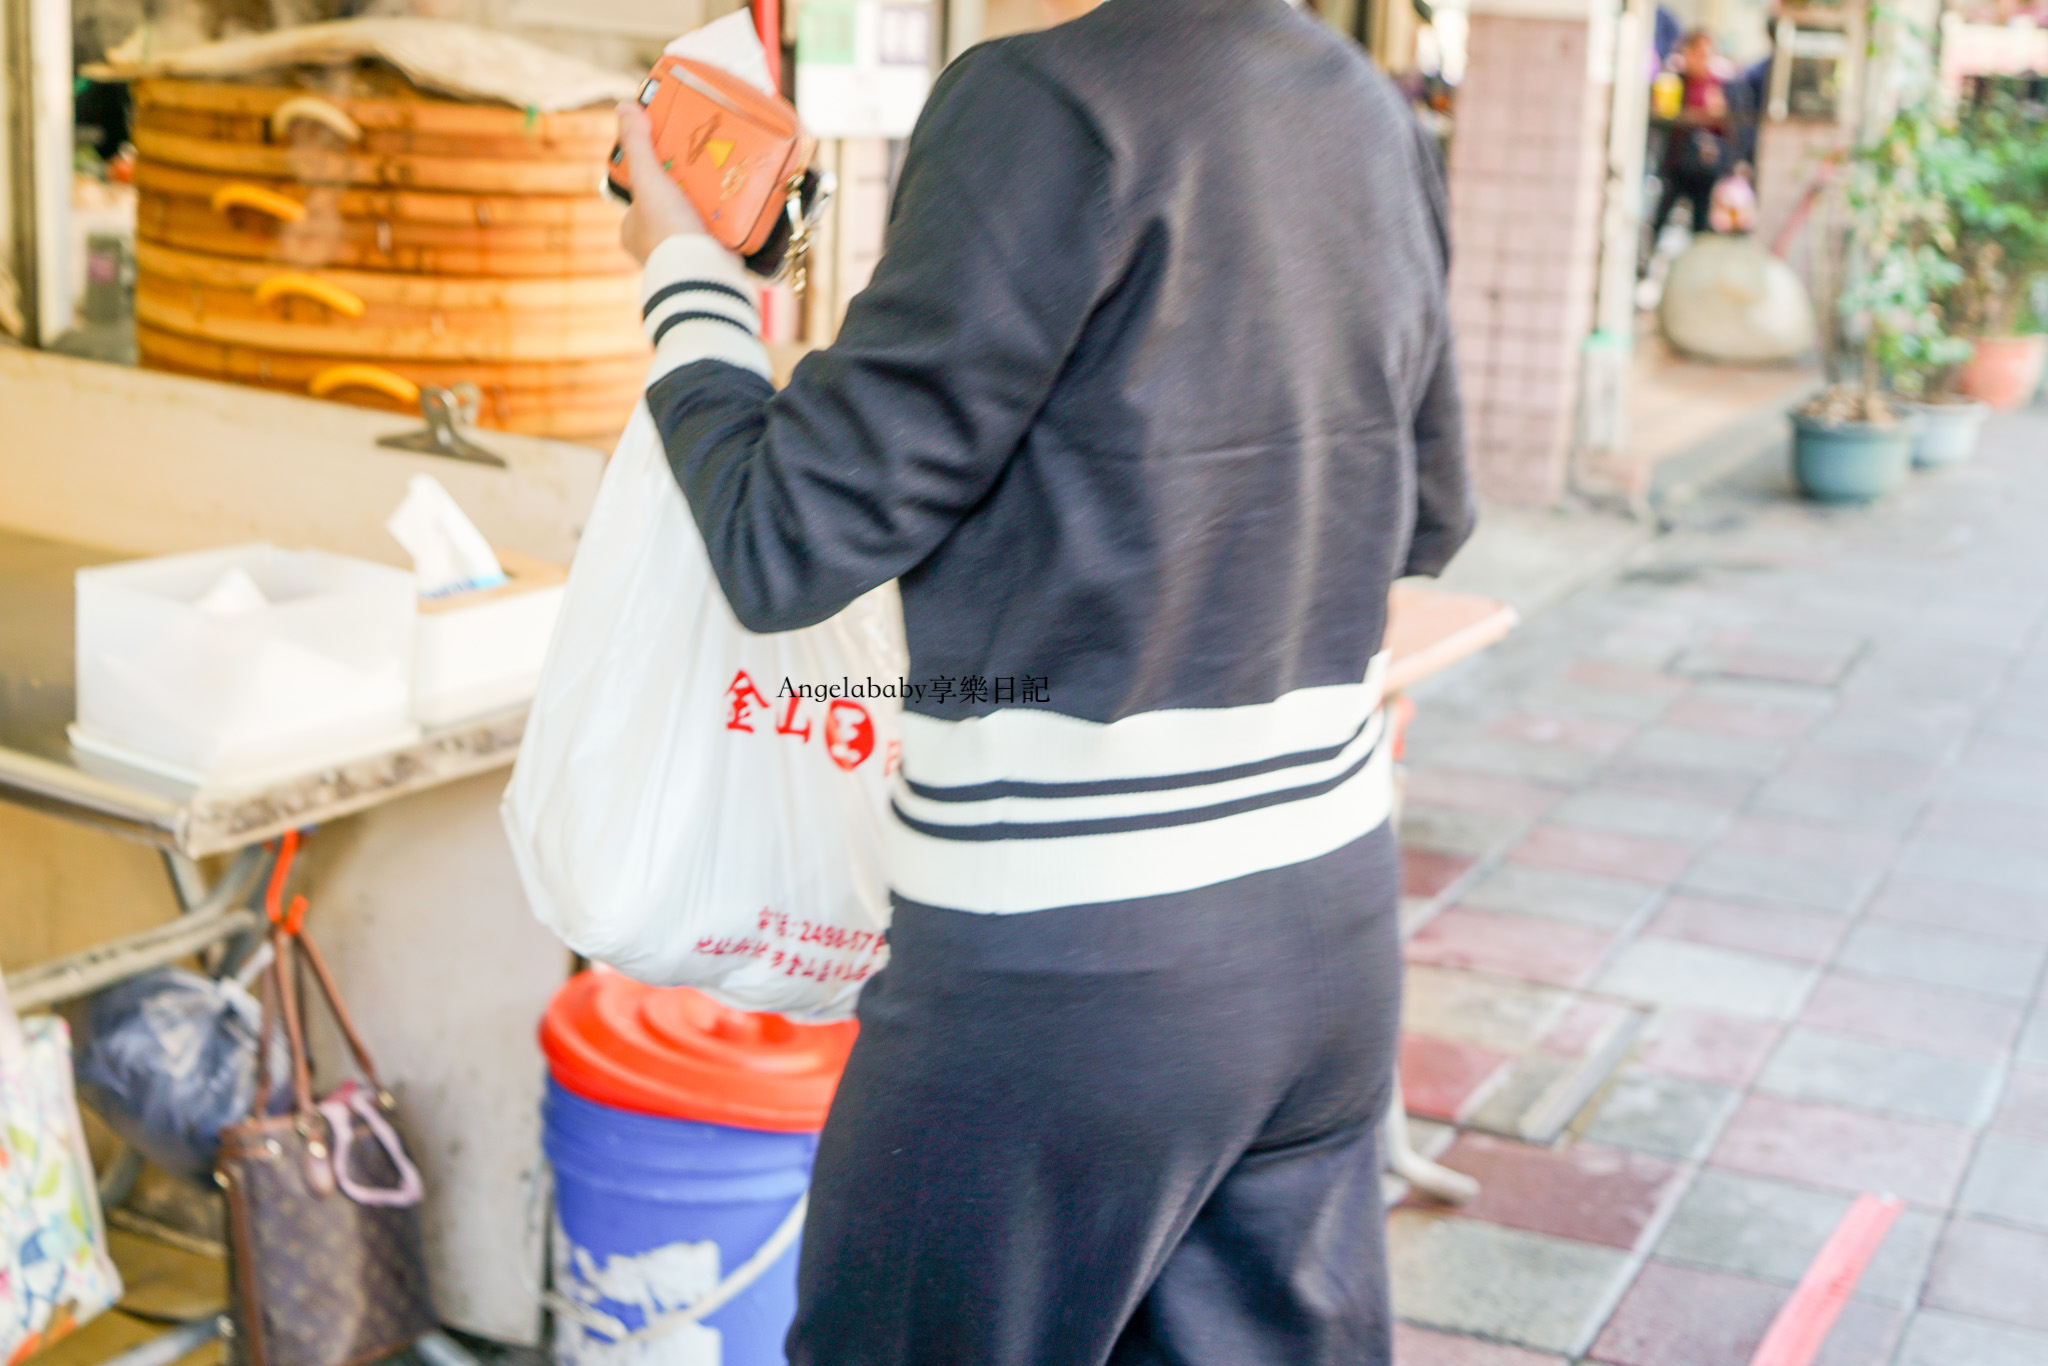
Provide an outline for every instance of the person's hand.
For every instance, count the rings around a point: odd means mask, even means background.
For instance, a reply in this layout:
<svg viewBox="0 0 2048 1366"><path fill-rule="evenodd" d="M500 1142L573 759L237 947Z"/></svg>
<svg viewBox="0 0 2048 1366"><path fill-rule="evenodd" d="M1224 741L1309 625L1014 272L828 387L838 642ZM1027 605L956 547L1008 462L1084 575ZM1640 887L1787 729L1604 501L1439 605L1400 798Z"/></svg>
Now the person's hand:
<svg viewBox="0 0 2048 1366"><path fill-rule="evenodd" d="M655 247L668 238L680 234L704 234L706 230L698 212L662 168L652 142L651 127L643 109L629 102L619 108L619 136L631 178L632 201L621 224L621 244L635 259L644 263Z"/></svg>

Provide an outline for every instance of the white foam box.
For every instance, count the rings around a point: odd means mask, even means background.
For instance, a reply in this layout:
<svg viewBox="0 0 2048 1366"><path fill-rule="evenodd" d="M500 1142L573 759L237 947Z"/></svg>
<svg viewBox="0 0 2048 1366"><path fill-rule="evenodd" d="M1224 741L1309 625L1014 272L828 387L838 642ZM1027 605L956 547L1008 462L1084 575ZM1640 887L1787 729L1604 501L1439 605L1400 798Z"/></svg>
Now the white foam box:
<svg viewBox="0 0 2048 1366"><path fill-rule="evenodd" d="M85 568L76 574L76 718L71 742L80 749L200 786L243 786L293 777L411 743L419 734L411 715L416 589L410 572L330 553L255 544ZM236 568L252 578L267 602L229 615L208 611L197 602Z"/></svg>
<svg viewBox="0 0 2048 1366"><path fill-rule="evenodd" d="M425 726L442 726L516 706L532 698L564 593L567 571L560 566L498 549L495 553L509 581L493 588L420 601L414 659L413 716Z"/></svg>

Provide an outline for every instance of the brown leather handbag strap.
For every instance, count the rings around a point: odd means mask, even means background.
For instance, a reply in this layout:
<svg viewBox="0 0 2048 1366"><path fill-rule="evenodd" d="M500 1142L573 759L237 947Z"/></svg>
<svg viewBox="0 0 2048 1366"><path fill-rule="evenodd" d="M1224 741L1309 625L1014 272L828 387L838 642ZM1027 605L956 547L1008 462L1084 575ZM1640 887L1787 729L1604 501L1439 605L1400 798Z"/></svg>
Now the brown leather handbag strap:
<svg viewBox="0 0 2048 1366"><path fill-rule="evenodd" d="M284 930L273 934L275 953L273 971L277 974L278 992L291 1061L295 1111L304 1119L310 1120L315 1113L310 1064L303 1025L298 1004L296 957L293 951L297 936Z"/></svg>
<svg viewBox="0 0 2048 1366"><path fill-rule="evenodd" d="M383 1088L372 1059L340 995L323 957L314 943L300 932L292 936L302 950L332 1014L360 1070L373 1089L382 1092Z"/></svg>

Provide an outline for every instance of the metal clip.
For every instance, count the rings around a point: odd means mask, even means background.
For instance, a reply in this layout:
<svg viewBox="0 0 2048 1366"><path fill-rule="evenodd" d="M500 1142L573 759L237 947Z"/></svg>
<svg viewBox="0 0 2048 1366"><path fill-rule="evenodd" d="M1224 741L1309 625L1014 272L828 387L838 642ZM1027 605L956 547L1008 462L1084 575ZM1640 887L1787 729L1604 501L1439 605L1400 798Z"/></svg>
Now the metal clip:
<svg viewBox="0 0 2048 1366"><path fill-rule="evenodd" d="M792 178L785 189L785 208L791 228L791 238L781 266L772 278L776 282L787 280L794 292L800 295L807 289L807 260L814 230L836 190L836 177L829 172L820 172L810 206L806 209L802 203L802 172Z"/></svg>
<svg viewBox="0 0 2048 1366"><path fill-rule="evenodd" d="M379 446L433 455L506 469L506 460L469 441L460 429L475 424L481 404L481 393L475 384L466 381L447 388L421 387L419 401L421 412L428 426L425 431L378 438Z"/></svg>

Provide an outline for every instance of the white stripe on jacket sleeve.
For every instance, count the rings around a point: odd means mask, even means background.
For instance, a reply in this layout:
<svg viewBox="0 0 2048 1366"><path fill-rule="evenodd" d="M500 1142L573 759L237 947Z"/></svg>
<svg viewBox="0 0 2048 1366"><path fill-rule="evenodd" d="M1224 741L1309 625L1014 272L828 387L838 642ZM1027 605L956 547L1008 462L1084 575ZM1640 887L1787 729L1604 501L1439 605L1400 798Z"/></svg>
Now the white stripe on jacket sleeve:
<svg viewBox="0 0 2048 1366"><path fill-rule="evenodd" d="M679 367L706 359L726 362L768 378L771 374L766 352L759 339L758 281L746 271L739 258L704 234L677 234L658 244L644 267L641 298L645 330L657 349L646 382L649 386Z"/></svg>

